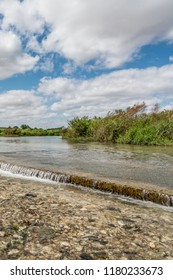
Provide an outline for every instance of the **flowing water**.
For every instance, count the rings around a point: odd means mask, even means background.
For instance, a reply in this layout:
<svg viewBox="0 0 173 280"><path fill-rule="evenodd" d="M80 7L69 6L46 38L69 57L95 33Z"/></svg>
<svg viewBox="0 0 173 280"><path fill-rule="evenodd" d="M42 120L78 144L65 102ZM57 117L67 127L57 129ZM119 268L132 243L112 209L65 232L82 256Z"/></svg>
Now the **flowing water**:
<svg viewBox="0 0 173 280"><path fill-rule="evenodd" d="M33 175L45 179L49 179L57 181L66 181L66 178L60 176L55 179L55 173L57 172L73 174L76 173L88 175L96 175L103 178L107 178L133 182L137 182L153 184L167 188L173 189L173 147L150 147L142 146L120 145L93 143L75 143L71 144L59 137L53 137L48 137L0 137L0 173L9 172L13 174L19 173L19 169L18 166L25 166L20 173L26 176ZM39 171L41 170L45 170L45 172ZM30 169L25 168L30 166Z"/></svg>
<svg viewBox="0 0 173 280"><path fill-rule="evenodd" d="M77 144L70 144L59 137L15 137L6 138L0 137L0 214L1 218L0 253L0 259L81 259L83 255L95 259L173 259L172 243L173 217L173 200L172 176L173 172L173 155L172 148L150 147L138 147L119 145L105 145L97 143ZM128 193L114 192L101 192L98 186L107 182L104 178L111 178L117 181L138 181L147 183L164 186L165 188L158 198L162 203L150 199L150 187L153 199L154 188L160 190L158 186L148 186L148 189L142 191L144 199L140 200ZM71 181L71 178L83 178L82 182ZM70 176L70 174L85 174L85 179L80 176ZM85 180L94 188L86 188ZM121 184L129 191L129 184ZM104 180L94 180L97 176ZM95 183L96 188L92 185L91 181Z"/></svg>

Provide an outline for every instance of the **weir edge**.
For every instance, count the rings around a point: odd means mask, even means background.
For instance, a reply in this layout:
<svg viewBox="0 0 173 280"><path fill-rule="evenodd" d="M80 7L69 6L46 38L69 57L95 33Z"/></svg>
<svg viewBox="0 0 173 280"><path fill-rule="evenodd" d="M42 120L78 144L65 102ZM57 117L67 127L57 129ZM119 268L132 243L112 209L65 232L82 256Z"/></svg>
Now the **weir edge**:
<svg viewBox="0 0 173 280"><path fill-rule="evenodd" d="M162 189L158 188L158 190L154 189L150 189L140 185L134 186L129 184L125 184L114 181L110 181L103 179L104 180L99 179L91 178L83 176L71 174L64 174L60 172L52 172L52 171L33 168L30 167L20 166L13 164L4 162L0 162L0 170L8 172L12 174L20 175L24 178L32 178L32 177L55 182L60 183L69 184L73 185L86 187L105 192L121 195L132 198L145 201L150 201L162 205L166 206L173 207L173 192L166 191Z"/></svg>

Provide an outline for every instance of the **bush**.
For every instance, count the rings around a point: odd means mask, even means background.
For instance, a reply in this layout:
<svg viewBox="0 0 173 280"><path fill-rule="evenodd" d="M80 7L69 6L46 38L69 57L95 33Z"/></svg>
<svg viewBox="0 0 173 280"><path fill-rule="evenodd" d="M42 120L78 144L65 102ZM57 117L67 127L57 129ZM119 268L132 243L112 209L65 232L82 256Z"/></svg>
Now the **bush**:
<svg viewBox="0 0 173 280"><path fill-rule="evenodd" d="M67 136L72 138L75 137L86 137L88 135L88 131L91 121L88 117L84 117L80 119L78 117L76 118L75 118L70 121L69 122L68 124L69 128L68 126Z"/></svg>
<svg viewBox="0 0 173 280"><path fill-rule="evenodd" d="M106 117L102 118L96 118L90 119L87 117L79 118L75 118L69 122L68 128L64 130L63 135L69 139L75 138L77 140L82 140L82 138L88 139L94 141L120 143L132 144L149 145L163 145L173 143L173 110L165 110L161 112L158 112L159 107L157 103L150 113L145 113L146 104L144 103L141 104L137 104L124 110L115 110L115 112L109 113Z"/></svg>

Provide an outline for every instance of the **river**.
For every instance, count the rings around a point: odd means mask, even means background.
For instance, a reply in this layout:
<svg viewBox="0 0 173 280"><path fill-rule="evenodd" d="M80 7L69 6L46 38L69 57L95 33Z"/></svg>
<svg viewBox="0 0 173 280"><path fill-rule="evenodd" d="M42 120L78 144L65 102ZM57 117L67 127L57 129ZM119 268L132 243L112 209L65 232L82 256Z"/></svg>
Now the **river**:
<svg viewBox="0 0 173 280"><path fill-rule="evenodd" d="M138 182L157 185L166 188L173 189L173 147L139 146L92 143L69 143L60 137L50 136L46 137L0 137L0 162L9 162L16 165L50 170L54 172L61 172L74 174L96 175L102 178L106 178L115 179L121 181Z"/></svg>
<svg viewBox="0 0 173 280"><path fill-rule="evenodd" d="M119 145L106 145L98 143L76 144L71 144L59 137L18 137L0 138L0 245L0 259L50 259L66 260L75 259L105 259L110 260L123 259L128 260L135 259L159 259L163 260L173 259L172 243L173 219L173 190L172 186L173 162L173 153L171 147L143 147ZM123 180L131 183L127 184L111 183ZM103 188L112 185L114 192ZM138 187L129 187L136 184ZM100 180L94 180L98 176Z"/></svg>

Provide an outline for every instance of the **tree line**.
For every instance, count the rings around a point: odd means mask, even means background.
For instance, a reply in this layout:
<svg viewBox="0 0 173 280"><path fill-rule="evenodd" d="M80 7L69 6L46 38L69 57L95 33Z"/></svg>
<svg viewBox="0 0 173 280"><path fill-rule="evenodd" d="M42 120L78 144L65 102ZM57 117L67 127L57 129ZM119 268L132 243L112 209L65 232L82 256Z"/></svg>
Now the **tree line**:
<svg viewBox="0 0 173 280"><path fill-rule="evenodd" d="M52 128L48 129L38 128L32 128L28 125L24 124L19 127L18 126L10 127L10 126L6 128L0 128L0 136L59 136L61 131L61 128Z"/></svg>

